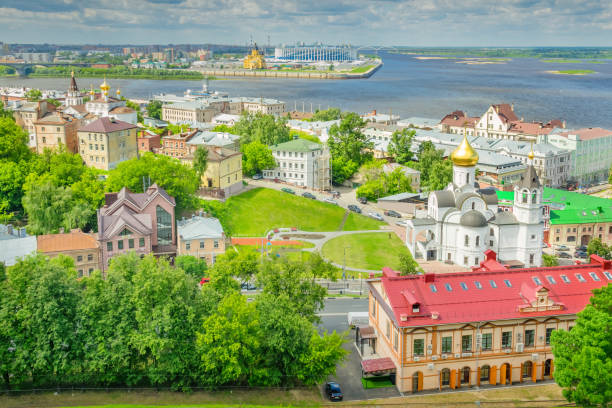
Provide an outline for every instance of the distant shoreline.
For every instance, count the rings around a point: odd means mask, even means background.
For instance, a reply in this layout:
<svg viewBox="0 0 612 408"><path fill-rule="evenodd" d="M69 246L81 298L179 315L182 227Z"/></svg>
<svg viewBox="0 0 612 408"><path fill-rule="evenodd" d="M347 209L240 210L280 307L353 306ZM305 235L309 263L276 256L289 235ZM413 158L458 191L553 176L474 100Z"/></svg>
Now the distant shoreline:
<svg viewBox="0 0 612 408"><path fill-rule="evenodd" d="M590 70L547 70L549 71L544 71L545 73L557 75L566 75L579 76L583 76L597 73L596 71Z"/></svg>

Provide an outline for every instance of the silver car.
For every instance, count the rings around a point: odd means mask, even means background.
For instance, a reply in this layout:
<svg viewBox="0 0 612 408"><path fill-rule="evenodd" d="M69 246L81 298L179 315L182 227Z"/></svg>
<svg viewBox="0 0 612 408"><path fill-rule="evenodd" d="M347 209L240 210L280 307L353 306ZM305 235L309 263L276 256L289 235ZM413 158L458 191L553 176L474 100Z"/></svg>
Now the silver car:
<svg viewBox="0 0 612 408"><path fill-rule="evenodd" d="M368 216L372 218L380 221L384 221L383 217L378 213L374 212L370 212L369 211Z"/></svg>

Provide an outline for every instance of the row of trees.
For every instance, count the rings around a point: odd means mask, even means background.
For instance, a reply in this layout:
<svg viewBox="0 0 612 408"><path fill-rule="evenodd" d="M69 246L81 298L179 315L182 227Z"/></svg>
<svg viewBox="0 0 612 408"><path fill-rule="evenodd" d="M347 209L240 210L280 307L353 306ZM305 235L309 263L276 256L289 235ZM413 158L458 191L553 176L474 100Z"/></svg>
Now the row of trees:
<svg viewBox="0 0 612 408"><path fill-rule="evenodd" d="M236 253L232 251L221 257L208 272L210 282L199 288L197 279L191 273L150 256L141 259L133 252L113 259L104 280L99 272L78 281L71 258L61 256L51 260L40 255L27 257L0 275L0 373L6 388L39 387L80 385L103 386L127 386L148 385L187 389L192 386L248 385L253 386L287 386L316 383L334 373L336 364L344 358L343 338L335 333L321 335L314 326L326 292L314 279L331 273L331 266L316 256L306 263L282 261L259 262L254 252ZM252 302L241 294L238 279L253 279L263 290ZM194 267L194 262L182 260L176 264ZM196 273L203 272L195 265Z"/></svg>
<svg viewBox="0 0 612 408"><path fill-rule="evenodd" d="M386 162L381 160L374 160L367 163L359 170L363 178L363 184L357 189L356 193L358 197L364 197L372 201L377 200L378 198L405 192L412 192L411 178L405 174L402 168L397 168L390 172L385 172L383 167Z"/></svg>

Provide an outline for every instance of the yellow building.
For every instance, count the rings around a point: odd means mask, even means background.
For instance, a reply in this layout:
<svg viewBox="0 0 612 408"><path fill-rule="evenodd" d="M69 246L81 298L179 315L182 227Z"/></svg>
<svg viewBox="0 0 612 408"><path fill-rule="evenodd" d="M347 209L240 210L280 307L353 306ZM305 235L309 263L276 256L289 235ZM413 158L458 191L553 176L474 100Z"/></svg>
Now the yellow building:
<svg viewBox="0 0 612 408"><path fill-rule="evenodd" d="M56 112L51 112L34 122L37 140L36 147L38 153L42 153L45 148L56 149L62 144L68 152L74 153L78 153L77 136L77 130L79 122L76 118Z"/></svg>
<svg viewBox="0 0 612 408"><path fill-rule="evenodd" d="M253 50L252 48L251 53L245 56L243 65L245 69L262 69L266 68L265 60L264 57L264 53L258 49L257 45L255 44Z"/></svg>
<svg viewBox="0 0 612 408"><path fill-rule="evenodd" d="M95 235L84 233L79 229L75 229L67 233L41 235L37 236L37 251L53 258L61 254L69 256L73 258L78 273L78 277L89 276L95 270L100 268L100 247Z"/></svg>
<svg viewBox="0 0 612 408"><path fill-rule="evenodd" d="M198 216L195 215L188 219L184 219L177 222L178 234L178 255L190 255L200 259L204 259L210 265L215 263L217 256L225 253L226 236L218 219L214 218Z"/></svg>
<svg viewBox="0 0 612 408"><path fill-rule="evenodd" d="M208 161L206 171L202 177L202 186L210 192L218 194L226 197L242 189L243 185L242 180L242 153L228 149L219 147L207 147L208 151Z"/></svg>
<svg viewBox="0 0 612 408"><path fill-rule="evenodd" d="M93 167L104 170L109 170L115 168L120 162L131 159L138 156L137 139L138 126L129 123L117 120L111 117L101 117L78 130L79 152L83 160L87 166Z"/></svg>

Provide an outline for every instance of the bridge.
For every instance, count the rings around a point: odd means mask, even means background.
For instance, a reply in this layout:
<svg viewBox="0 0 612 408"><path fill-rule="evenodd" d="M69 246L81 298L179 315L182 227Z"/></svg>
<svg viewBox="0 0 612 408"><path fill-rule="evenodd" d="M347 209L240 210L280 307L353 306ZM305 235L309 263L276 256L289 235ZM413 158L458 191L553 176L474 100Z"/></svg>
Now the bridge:
<svg viewBox="0 0 612 408"><path fill-rule="evenodd" d="M49 63L39 62L35 63L5 62L0 62L0 65L14 68L19 75L20 76L26 76L32 72L32 68L38 66L50 67L57 66L66 66L85 67L89 67L93 64L89 63L72 63L68 64L64 63Z"/></svg>

